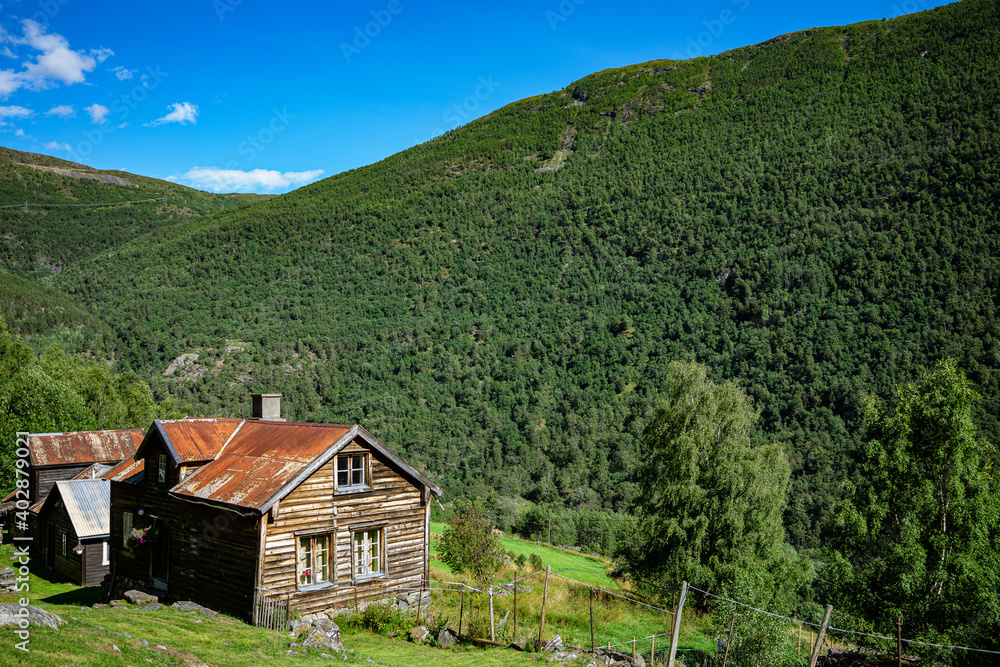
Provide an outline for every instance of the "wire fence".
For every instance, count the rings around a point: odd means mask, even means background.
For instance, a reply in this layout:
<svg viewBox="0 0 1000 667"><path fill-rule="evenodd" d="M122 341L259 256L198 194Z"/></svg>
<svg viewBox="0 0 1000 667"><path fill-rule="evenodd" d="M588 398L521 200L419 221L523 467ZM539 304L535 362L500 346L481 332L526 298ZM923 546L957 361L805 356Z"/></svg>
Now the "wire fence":
<svg viewBox="0 0 1000 667"><path fill-rule="evenodd" d="M911 645L972 652L995 655L1000 655L1000 651L954 645L940 644L899 637L894 637L838 628L831 625L826 627L826 631L840 633L845 635L858 636L896 642L906 643ZM748 609L754 612L777 618L796 624L821 628L821 625L785 616L754 607L750 605L705 591L690 585L690 590L696 591L706 596L725 601Z"/></svg>

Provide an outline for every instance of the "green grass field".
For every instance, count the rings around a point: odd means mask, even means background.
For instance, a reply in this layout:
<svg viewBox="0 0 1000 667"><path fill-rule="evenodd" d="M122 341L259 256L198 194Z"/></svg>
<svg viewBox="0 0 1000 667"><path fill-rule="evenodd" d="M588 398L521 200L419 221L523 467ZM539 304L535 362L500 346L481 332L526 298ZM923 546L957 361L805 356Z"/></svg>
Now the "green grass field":
<svg viewBox="0 0 1000 667"><path fill-rule="evenodd" d="M290 638L285 634L253 627L228 617L211 618L166 607L150 613L129 605L105 609L91 609L100 592L97 587L80 588L37 566L30 576L30 601L68 621L58 630L32 627L28 654L12 648L17 641L13 628L0 627L0 666L13 665L63 667L67 664L100 665L185 665L203 663L216 667L259 667L277 662L288 666L316 664L320 651L310 650L304 655L286 655ZM353 651L348 661L397 667L424 666L432 662L458 667L538 665L546 656L497 648L484 649L465 645L443 650L369 632L341 622L344 645ZM595 639L598 645L627 643L632 638L667 631L669 617L610 596L599 595L594 603ZM559 632L566 643L590 647L589 588L552 576L549 583L545 633L546 640ZM421 622L432 627L447 624L456 628L461 613L464 632L489 637L488 596L468 593L463 607L460 593L434 590L432 607L421 611ZM544 562L556 572L624 593L605 573L606 564L599 559L543 546L539 549ZM536 576L522 583L526 587L518 593L518 637L538 636L544 576ZM681 647L705 649L712 645L708 619L684 616ZM513 598L510 594L494 599L496 624L507 615L504 634L496 639L513 640ZM432 561L433 589L442 587L446 581L465 581L463 576L452 573L438 561ZM539 546L504 537L504 546L517 554ZM511 580L514 570L501 572L498 581ZM0 602L16 602L17 595L0 595ZM636 648L648 654L648 639ZM666 647L666 639L657 640L658 651ZM444 525L434 524L432 531L439 534ZM5 555L11 547L5 545L0 552Z"/></svg>

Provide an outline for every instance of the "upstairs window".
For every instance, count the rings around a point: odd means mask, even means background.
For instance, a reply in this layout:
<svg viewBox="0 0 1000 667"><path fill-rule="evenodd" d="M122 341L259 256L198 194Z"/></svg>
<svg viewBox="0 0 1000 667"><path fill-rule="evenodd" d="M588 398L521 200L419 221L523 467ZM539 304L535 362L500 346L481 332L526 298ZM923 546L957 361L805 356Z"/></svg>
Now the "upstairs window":
<svg viewBox="0 0 1000 667"><path fill-rule="evenodd" d="M360 490L368 487L367 476L367 456L363 454L352 454L336 457L336 464L335 487L338 492Z"/></svg>
<svg viewBox="0 0 1000 667"><path fill-rule="evenodd" d="M157 477L158 483L165 483L166 479L167 460L165 454L159 454L158 456Z"/></svg>

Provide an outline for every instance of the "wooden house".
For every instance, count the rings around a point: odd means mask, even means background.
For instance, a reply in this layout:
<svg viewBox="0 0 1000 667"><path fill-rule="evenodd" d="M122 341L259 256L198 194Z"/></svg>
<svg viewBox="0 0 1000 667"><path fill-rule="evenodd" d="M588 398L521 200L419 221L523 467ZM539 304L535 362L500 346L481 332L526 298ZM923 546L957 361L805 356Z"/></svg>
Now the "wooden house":
<svg viewBox="0 0 1000 667"><path fill-rule="evenodd" d="M137 483L111 482L111 540L114 547L112 589L137 586L156 589L256 623L255 612L266 600L306 614L378 600L423 588L429 575L429 525L431 494L441 496L441 490L362 427L255 419L189 419L153 422L135 457L144 461L145 476ZM261 406L255 400L255 416L262 416Z"/></svg>
<svg viewBox="0 0 1000 667"><path fill-rule="evenodd" d="M57 481L38 512L39 524L45 527L43 532L44 542L43 556L46 566L77 584L85 586L95 586L100 584L109 570L110 558L109 532L110 500L110 483L107 479L95 478Z"/></svg>

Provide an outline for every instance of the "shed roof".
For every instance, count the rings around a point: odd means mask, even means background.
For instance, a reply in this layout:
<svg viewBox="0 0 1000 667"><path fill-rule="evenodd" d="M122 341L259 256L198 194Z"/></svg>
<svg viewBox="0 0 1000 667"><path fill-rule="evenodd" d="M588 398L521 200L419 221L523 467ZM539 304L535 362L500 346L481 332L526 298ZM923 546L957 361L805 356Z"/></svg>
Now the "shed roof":
<svg viewBox="0 0 1000 667"><path fill-rule="evenodd" d="M175 495L250 508L262 512L267 511L275 502L295 488L351 441L358 438L380 453L415 483L426 486L437 495L441 495L441 490L360 426L285 422L247 421L217 459L200 468L170 491Z"/></svg>
<svg viewBox="0 0 1000 667"><path fill-rule="evenodd" d="M63 502L78 538L82 539L108 536L110 532L110 481L101 479L87 479L85 480L61 480L56 482L57 491ZM56 494L49 494L51 499Z"/></svg>
<svg viewBox="0 0 1000 667"><path fill-rule="evenodd" d="M145 434L140 428L139 429L114 430L79 432L32 434L28 435L28 441L32 464L36 466L46 466L117 462L134 454L143 440Z"/></svg>

